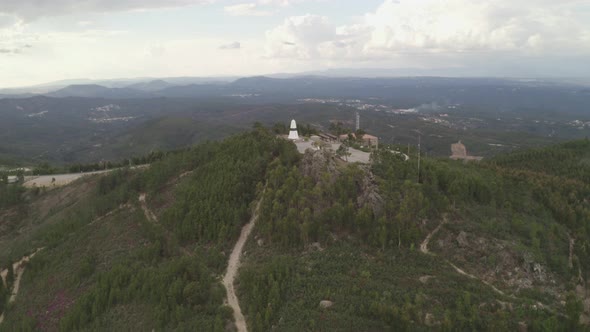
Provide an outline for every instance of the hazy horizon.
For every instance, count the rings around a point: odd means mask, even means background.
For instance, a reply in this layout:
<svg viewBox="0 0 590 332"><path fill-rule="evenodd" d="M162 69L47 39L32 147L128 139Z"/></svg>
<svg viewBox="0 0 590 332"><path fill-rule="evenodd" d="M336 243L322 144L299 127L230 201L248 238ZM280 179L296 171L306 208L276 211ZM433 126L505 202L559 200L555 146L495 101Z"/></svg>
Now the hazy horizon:
<svg viewBox="0 0 590 332"><path fill-rule="evenodd" d="M392 73L385 72L389 69L373 69L381 71L381 74L370 71L363 72L364 68L335 68L322 71L304 72L266 73L248 75L220 75L198 76L153 76L131 77L110 77L106 78L90 77L82 77L52 80L53 81L45 81L28 85L4 86L0 85L0 90L12 90L60 86L77 85L99 85L106 82L126 84L130 84L162 80L166 82L185 79L188 80L203 80L199 83L214 82L231 82L240 78L257 77L267 77L283 79L311 76L333 78L410 78L414 77L419 78L442 78L473 79L482 78L514 80L531 80L565 82L573 82L581 84L590 84L590 76L537 76L539 77L528 76L458 75L434 73L430 74ZM180 82L175 85L185 85Z"/></svg>
<svg viewBox="0 0 590 332"><path fill-rule="evenodd" d="M66 79L90 78L99 80L123 77L173 77L252 76L279 73L304 73L340 69L403 71L402 76L501 77L590 77L590 5L588 1L571 0L556 2L545 0L508 1L428 0L375 0L361 1L309 0L151 0L147 1L125 0L42 1L24 0L17 2L0 1L0 70L3 74L0 87L22 87Z"/></svg>

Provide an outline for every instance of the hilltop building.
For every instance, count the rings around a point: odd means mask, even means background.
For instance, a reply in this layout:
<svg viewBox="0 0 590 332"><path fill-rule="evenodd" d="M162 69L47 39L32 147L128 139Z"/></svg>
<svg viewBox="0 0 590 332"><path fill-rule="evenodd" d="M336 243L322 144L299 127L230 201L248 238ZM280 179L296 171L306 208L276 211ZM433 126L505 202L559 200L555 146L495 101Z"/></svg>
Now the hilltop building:
<svg viewBox="0 0 590 332"><path fill-rule="evenodd" d="M452 155L449 157L454 160L467 160L465 161L473 160L478 161L482 159L482 157L476 156L469 156L467 152L467 150L464 144L460 141L451 145L451 149Z"/></svg>
<svg viewBox="0 0 590 332"><path fill-rule="evenodd" d="M338 141L338 137L334 135L327 133L319 133L318 135L321 139L322 140L328 143L335 143Z"/></svg>
<svg viewBox="0 0 590 332"><path fill-rule="evenodd" d="M378 137L372 135L366 134L365 134L361 137L361 141L362 139L364 145L369 146L373 146L378 147ZM348 134L343 134L338 137L342 141L348 139ZM355 133L351 133L352 137L356 140L356 135Z"/></svg>
<svg viewBox="0 0 590 332"><path fill-rule="evenodd" d="M293 140L298 140L299 138L299 137L296 125L296 121L293 119L291 122L289 135L288 138L288 139Z"/></svg>

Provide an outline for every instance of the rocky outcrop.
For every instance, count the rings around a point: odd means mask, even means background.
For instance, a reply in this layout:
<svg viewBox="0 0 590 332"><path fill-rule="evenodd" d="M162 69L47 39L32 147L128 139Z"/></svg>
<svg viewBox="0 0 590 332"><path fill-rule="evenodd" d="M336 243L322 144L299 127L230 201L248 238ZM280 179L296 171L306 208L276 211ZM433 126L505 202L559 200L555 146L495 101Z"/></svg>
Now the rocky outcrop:
<svg viewBox="0 0 590 332"><path fill-rule="evenodd" d="M316 182L320 181L323 174L327 173L332 174L336 174L337 171L335 154L329 150L318 150L314 151L308 150L304 154L300 164L300 168L303 175L310 177Z"/></svg>
<svg viewBox="0 0 590 332"><path fill-rule="evenodd" d="M326 173L330 175L329 180L333 182L340 173L337 165L338 161L332 151L328 150L319 150L313 151L306 151L300 164L300 169L303 175L311 178L316 182L322 181ZM379 214L382 210L383 206L383 199L379 193L377 182L369 166L360 166L365 175L361 180L358 197L356 202L358 207L366 206L370 206L375 214Z"/></svg>
<svg viewBox="0 0 590 332"><path fill-rule="evenodd" d="M369 206L372 208L375 215L379 215L382 210L384 203L384 201L378 191L378 185L373 174L370 169L371 168L365 166L363 169L366 175L363 179L357 201L357 206Z"/></svg>
<svg viewBox="0 0 590 332"><path fill-rule="evenodd" d="M463 231L461 231L457 237L456 240L459 247L464 248L468 247L469 243L467 238L467 234Z"/></svg>
<svg viewBox="0 0 590 332"><path fill-rule="evenodd" d="M508 293L518 294L520 290L536 287L558 298L562 297L564 292L556 281L556 276L551 272L529 252L523 250L514 242L484 237L463 230L457 231L446 231L435 244L434 251L448 258L453 262L470 273L493 285L511 289Z"/></svg>

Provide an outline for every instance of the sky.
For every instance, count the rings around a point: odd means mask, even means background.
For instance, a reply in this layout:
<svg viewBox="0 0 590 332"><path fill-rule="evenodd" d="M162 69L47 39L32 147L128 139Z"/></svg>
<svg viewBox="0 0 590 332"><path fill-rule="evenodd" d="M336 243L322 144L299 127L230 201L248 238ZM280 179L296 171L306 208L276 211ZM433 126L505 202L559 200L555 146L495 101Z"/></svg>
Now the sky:
<svg viewBox="0 0 590 332"><path fill-rule="evenodd" d="M27 86L56 80L84 78L97 79L142 77L209 76L243 76L276 73L318 72L343 68L356 68L358 73L402 73L406 75L538 77L590 77L590 0L242 0L0 0L0 87Z"/></svg>

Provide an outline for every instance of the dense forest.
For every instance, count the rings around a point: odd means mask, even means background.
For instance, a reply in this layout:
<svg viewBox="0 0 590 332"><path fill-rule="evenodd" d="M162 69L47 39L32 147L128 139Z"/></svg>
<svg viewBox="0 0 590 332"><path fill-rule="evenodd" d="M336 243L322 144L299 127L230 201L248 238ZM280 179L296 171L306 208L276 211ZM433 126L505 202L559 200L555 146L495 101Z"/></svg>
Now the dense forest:
<svg viewBox="0 0 590 332"><path fill-rule="evenodd" d="M142 315L131 319L146 318L158 328L188 330L222 330L231 316L231 310L221 304L226 292L215 277L223 272L226 263L223 251L231 248L242 226L250 217L250 206L265 181L266 168L274 159L286 161L298 158L288 142L277 138L258 125L252 132L232 137L222 142L208 142L192 148L167 154L144 170L124 168L96 178L91 190L76 204L62 213L56 211L51 221L34 230L22 245L45 248L27 267L23 282L30 296L41 287L47 287L46 294L29 306L20 301L8 309L8 319L0 328L11 330L59 329L64 330L123 328L106 318L120 313L121 308L141 308ZM181 182L171 190L174 200L161 214L159 223L149 223L136 206L140 192L156 198L160 192L181 178ZM91 231L98 224L117 238L131 238L113 245L110 238L104 245L119 247L127 242L135 243L125 252L109 258L111 248L87 248L84 243L93 241L96 234ZM58 321L42 317L43 307L49 305L64 292L77 299L61 312ZM0 257L3 267L27 251L10 250ZM79 249L84 251L74 259L63 260L63 253ZM46 284L48 276L63 275L60 285ZM41 199L55 193L39 193ZM13 243L12 249L21 245ZM65 273L72 268L75 273ZM122 228L123 234L115 233Z"/></svg>
<svg viewBox="0 0 590 332"><path fill-rule="evenodd" d="M258 235L267 244L262 247L251 244L252 257L270 255L265 261L253 257L242 273L240 285L250 324L254 331L265 331L272 328L322 330L350 324L361 330L383 329L414 330L426 324L424 316L427 309L440 314L434 319L443 330L478 330L517 329L519 323L528 324L535 330L577 329L579 316L582 310L581 301L566 290L587 279L590 270L588 248L590 244L590 183L587 179L590 148L587 139L556 146L502 156L483 163L464 163L448 160L424 158L418 174L417 160L406 161L385 149L374 155L372 167L343 164L327 153L317 160L304 159L297 165L274 164L269 172L267 189L263 198ZM519 302L528 297L547 301L547 310L542 314L522 304L518 312L481 307L486 303L483 289L460 289L450 280L442 286L456 291L450 298L432 291L401 289L381 282L378 287L369 283L380 279L372 274L388 272L402 279L410 278L408 270L397 270L386 263L391 256L407 265L431 265L431 272L447 273L442 263L416 254L421 242L436 225L448 221L448 226L513 244L526 258L529 253L540 266L544 266L559 280L567 284L561 297L543 291L541 284L521 291L500 282ZM313 310L322 297L346 302L345 306L331 312ZM358 254L342 241L358 246L375 263L357 262L343 256L348 252L358 260ZM568 238L575 243L568 267ZM308 254L314 248L327 248L328 254ZM356 279L346 274L349 268L361 277ZM319 165L321 171L309 172L311 164ZM351 264L366 265L366 270L358 271ZM434 298L437 305L427 305L425 300ZM558 298L566 303L565 307L557 306ZM286 317L305 317L293 322ZM486 262L492 270L496 262ZM324 262L330 254L334 261ZM331 247L341 248L335 254ZM311 272L311 266L322 271ZM470 265L477 271L477 263ZM314 260L323 261L324 266Z"/></svg>
<svg viewBox="0 0 590 332"><path fill-rule="evenodd" d="M258 222L248 242L236 286L242 309L251 331L351 330L518 330L523 324L534 331L580 330L579 317L585 308L579 291L590 273L590 183L588 176L590 144L585 140L500 156L476 164L427 157L407 161L384 148L372 155L372 165L347 163L328 150L299 154L291 142L275 137L286 128L266 128L256 124L253 130L218 142L207 142L188 149L148 156L149 167L138 169L123 167L108 174L82 179L66 187L43 191L27 191L18 185L0 184L0 267L6 267L38 248L42 248L26 266L17 302L7 303L14 272L10 269L9 285L0 284L0 311L7 313L0 330L189 330L220 331L231 330L232 310L224 304L225 291L219 279L242 226L251 218L256 201L260 201ZM19 218L10 213L19 206Z"/></svg>

